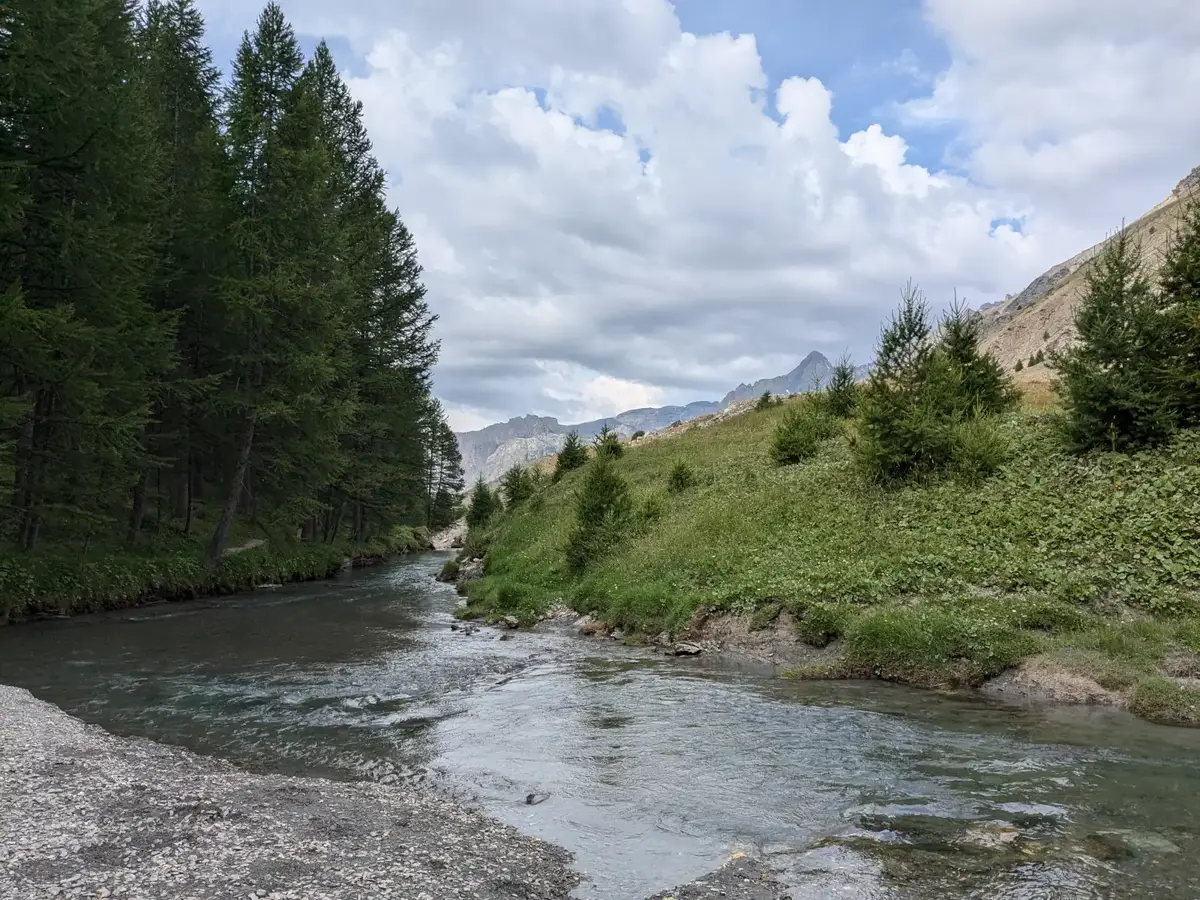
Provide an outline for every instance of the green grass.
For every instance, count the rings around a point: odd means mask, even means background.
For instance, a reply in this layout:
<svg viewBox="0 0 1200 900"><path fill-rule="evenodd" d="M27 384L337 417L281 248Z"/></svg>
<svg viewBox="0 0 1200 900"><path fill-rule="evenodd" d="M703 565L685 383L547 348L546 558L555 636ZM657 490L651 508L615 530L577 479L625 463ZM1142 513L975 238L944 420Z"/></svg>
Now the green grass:
<svg viewBox="0 0 1200 900"><path fill-rule="evenodd" d="M488 534L487 575L471 589L472 607L483 612L512 612L530 619L559 601L632 631L677 633L702 609L750 616L762 628L784 607L797 613L798 628L824 633L824 623L805 620L809 610L829 620L848 670L919 683L976 683L1034 653L1075 651L1111 661L1114 674L1149 674L1184 633L1200 634L1193 622L1200 608L1200 432L1183 432L1168 448L1129 456L1105 453L1076 457L1061 450L1050 413L1017 413L998 425L1010 454L993 476L979 480L953 477L888 490L867 484L852 464L853 427L825 441L812 457L796 465L778 466L770 454L775 428L802 399L678 436L637 445L615 464L638 504L653 496L656 513L580 576L569 573L563 551L573 522L575 495L587 468L546 489L536 509L520 510L502 519ZM682 463L695 478L686 491L661 491Z"/></svg>
<svg viewBox="0 0 1200 900"><path fill-rule="evenodd" d="M389 535L362 545L307 543L277 539L271 544L227 555L214 571L203 565L203 543L199 536L189 539L179 536L151 539L137 548L105 544L70 546L48 544L32 553L0 552L0 623L43 615L65 615L128 607L154 599L174 600L246 590L259 584L296 582L330 577L341 568L346 558L369 559L424 547L428 541L424 529L398 527Z"/></svg>

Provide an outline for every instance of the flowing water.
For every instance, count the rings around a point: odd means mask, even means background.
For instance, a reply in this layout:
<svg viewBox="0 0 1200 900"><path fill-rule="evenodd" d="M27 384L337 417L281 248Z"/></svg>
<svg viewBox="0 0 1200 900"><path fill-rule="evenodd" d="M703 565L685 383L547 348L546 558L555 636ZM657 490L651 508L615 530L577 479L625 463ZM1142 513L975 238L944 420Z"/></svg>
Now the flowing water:
<svg viewBox="0 0 1200 900"><path fill-rule="evenodd" d="M1154 727L1117 713L1077 710L1029 711L876 684L804 684L714 659L672 660L555 630L515 633L506 641L492 628L468 635L450 630L455 593L431 579L445 557L435 554L321 583L209 602L198 602L0 630L0 678L116 733L144 736L226 758L255 770L388 780L428 778L523 830L572 850L584 879L578 897L630 900L702 875L741 849L766 854L785 872L796 898L1200 898L1200 732Z"/></svg>

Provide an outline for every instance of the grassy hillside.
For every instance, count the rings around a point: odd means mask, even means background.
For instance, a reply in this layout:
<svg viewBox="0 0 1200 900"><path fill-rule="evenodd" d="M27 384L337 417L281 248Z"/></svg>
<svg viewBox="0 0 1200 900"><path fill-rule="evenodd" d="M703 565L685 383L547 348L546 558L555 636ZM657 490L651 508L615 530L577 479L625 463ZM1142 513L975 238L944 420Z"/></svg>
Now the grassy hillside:
<svg viewBox="0 0 1200 900"><path fill-rule="evenodd" d="M1200 716L1199 697L1169 677L1189 674L1200 643L1200 433L1183 433L1168 449L1134 455L1068 456L1058 448L1049 413L1026 410L1004 420L1012 456L998 475L977 485L948 480L887 491L867 484L854 469L848 443L854 439L851 425L805 464L778 468L768 457L768 442L787 406L744 415L664 440L631 447L616 466L634 491L637 527L617 549L576 578L567 571L563 549L574 517L574 495L587 470L577 470L504 518L489 535L485 579L470 586L471 608L477 614L513 613L528 621L559 601L641 634L678 633L698 612L714 610L746 615L762 626L786 609L810 644L836 641L838 663L810 675L873 676L926 685L977 684L1035 654L1126 696L1149 717L1177 721ZM669 472L682 461L692 469L697 484L679 493L668 490Z"/></svg>

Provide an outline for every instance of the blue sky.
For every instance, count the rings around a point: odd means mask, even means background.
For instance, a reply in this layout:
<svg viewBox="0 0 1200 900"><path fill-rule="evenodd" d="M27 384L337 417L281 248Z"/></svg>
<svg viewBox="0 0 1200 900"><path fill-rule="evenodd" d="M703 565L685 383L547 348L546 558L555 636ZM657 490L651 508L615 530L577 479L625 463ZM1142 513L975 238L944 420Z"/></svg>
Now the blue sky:
<svg viewBox="0 0 1200 900"><path fill-rule="evenodd" d="M1200 158L1200 4L1179 0L761 0L280 0L307 50L324 36L363 106L378 157L391 176L390 197L415 235L443 347L434 386L460 430L532 411L577 421L636 407L719 397L735 384L788 371L812 349L869 360L878 329L907 279L915 278L937 308L957 293L976 304L1000 299L1159 201ZM244 0L196 0L208 20L217 63L227 73L241 30L252 27L259 9Z"/></svg>

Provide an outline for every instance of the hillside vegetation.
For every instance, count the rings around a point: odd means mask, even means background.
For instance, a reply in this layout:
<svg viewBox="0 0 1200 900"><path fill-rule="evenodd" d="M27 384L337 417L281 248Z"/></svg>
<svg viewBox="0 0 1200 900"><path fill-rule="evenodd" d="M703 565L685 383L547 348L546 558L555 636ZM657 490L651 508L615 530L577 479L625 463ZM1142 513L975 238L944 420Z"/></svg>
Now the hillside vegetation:
<svg viewBox="0 0 1200 900"><path fill-rule="evenodd" d="M802 642L830 650L798 674L810 677L876 677L925 686L976 686L1022 663L1097 686L1098 693L1152 720L1200 725L1200 540L1200 445L1192 348L1200 329L1194 285L1200 281L1200 209L1196 210L1189 245L1175 255L1177 293L1168 298L1148 291L1128 241L1116 241L1090 279L1078 351L1052 361L1070 373L1061 410L1040 391L1018 406L1007 376L978 349L978 327L958 312L932 332L921 300L912 292L884 330L872 379L849 402L858 412L840 417L830 393L794 398L667 439L628 445L620 456L597 451L589 461L538 487L474 530L465 555L486 551L484 578L470 585L468 615L512 614L529 623L560 602L638 636L684 633L704 617L732 613L763 629L786 612Z"/></svg>

